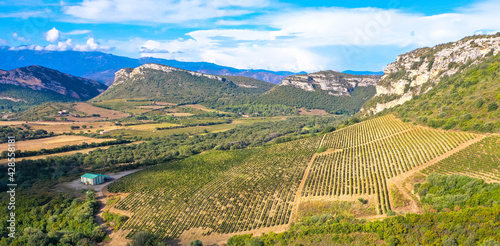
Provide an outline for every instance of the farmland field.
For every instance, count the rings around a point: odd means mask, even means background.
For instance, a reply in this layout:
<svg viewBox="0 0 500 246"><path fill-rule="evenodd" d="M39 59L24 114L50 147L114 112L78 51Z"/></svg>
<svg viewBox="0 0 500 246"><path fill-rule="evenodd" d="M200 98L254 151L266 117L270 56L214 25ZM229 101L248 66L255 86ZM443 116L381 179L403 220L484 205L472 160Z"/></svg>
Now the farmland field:
<svg viewBox="0 0 500 246"><path fill-rule="evenodd" d="M84 143L99 143L109 141L113 139L99 139L82 136L59 135L59 136L38 139L22 141L16 141L16 150L27 151L33 151L43 149L48 149L60 147L67 145L76 145ZM4 144L0 144L0 149L6 150L8 145L7 143L2 143Z"/></svg>
<svg viewBox="0 0 500 246"><path fill-rule="evenodd" d="M65 156L79 153L84 154L88 153L97 149L101 149L102 150L107 149L113 146L118 146L116 145L107 145L109 146L104 146L92 148L77 150L58 153L45 155L41 155L28 157L20 158L16 158L16 161L29 160L35 160L44 159L50 157L61 156ZM0 159L0 165L7 165L8 163L8 159ZM137 141L135 142L130 143L126 144L122 144L125 145L139 144L143 142L141 141Z"/></svg>
<svg viewBox="0 0 500 246"><path fill-rule="evenodd" d="M402 122L391 114L346 127L328 134L264 147L233 151L211 151L177 162L159 165L123 178L109 186L109 191L131 193L114 207L119 211L133 215L121 228L122 236L130 236L139 231L149 231L164 239L179 239L183 242L200 238L207 242L216 242L214 238L242 233L262 233L264 229L281 230L298 217L314 210L311 206L322 207L326 211L333 211L339 207L348 207L351 214L358 216L384 216L392 209L388 181L434 161L445 154L475 141L478 135L470 133L436 130ZM358 198L368 199L369 203L359 204ZM327 150L316 154L319 148Z"/></svg>
<svg viewBox="0 0 500 246"><path fill-rule="evenodd" d="M447 175L454 174L465 175L484 179L486 180L500 182L500 138L497 134L493 136L490 136L447 158L430 167L426 168L423 172L427 174L434 172Z"/></svg>
<svg viewBox="0 0 500 246"><path fill-rule="evenodd" d="M304 189L302 193L302 197L354 195L361 197L373 194L377 194L378 213L385 213L390 210L389 193L386 180L406 172L427 162L474 138L475 134L456 132L447 132L424 128L404 123L396 119L391 115L371 120L328 134L321 144L339 150L334 152L317 156L313 164Z"/></svg>
<svg viewBox="0 0 500 246"><path fill-rule="evenodd" d="M130 192L131 194L117 204L115 208L135 213L123 226L122 229L132 233L143 230L151 231L164 238L177 238L184 232L191 229L203 230L203 235L231 233L288 224L292 210L294 198L305 169L319 144L319 138L310 138L263 148L234 151L211 151L176 163L160 165L124 178L110 185L109 192Z"/></svg>

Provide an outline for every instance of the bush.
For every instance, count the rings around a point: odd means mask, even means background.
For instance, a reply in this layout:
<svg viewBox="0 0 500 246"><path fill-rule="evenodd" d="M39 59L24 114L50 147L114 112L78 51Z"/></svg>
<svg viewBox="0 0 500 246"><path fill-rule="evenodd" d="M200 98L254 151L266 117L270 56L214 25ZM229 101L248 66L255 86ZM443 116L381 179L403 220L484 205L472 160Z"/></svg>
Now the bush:
<svg viewBox="0 0 500 246"><path fill-rule="evenodd" d="M497 110L499 106L498 105L496 102L493 102L489 104L488 107L488 112L489 112Z"/></svg>
<svg viewBox="0 0 500 246"><path fill-rule="evenodd" d="M203 244L201 240L194 240L196 241L192 241L190 244L190 246L203 246Z"/></svg>
<svg viewBox="0 0 500 246"><path fill-rule="evenodd" d="M327 149L327 147L325 146L321 146L317 151L317 153L321 153L326 151Z"/></svg>
<svg viewBox="0 0 500 246"><path fill-rule="evenodd" d="M485 101L481 98L480 98L476 100L475 103L475 107L477 108L481 108L483 106L484 102Z"/></svg>

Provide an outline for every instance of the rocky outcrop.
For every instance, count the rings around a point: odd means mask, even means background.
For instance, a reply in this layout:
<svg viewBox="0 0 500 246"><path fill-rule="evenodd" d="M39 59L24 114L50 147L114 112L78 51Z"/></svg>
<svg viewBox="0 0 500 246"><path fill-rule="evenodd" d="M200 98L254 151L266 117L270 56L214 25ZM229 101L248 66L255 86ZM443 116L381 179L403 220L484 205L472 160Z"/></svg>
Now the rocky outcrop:
<svg viewBox="0 0 500 246"><path fill-rule="evenodd" d="M222 77L214 75L197 72L186 70L181 69L169 66L152 63L148 63L150 64L145 64L140 66L136 68L125 68L120 70L115 73L115 79L113 83L110 87L115 86L124 82L125 81L134 77L134 75L141 75L146 70L154 70L161 71L167 73L173 72L175 71L188 73L194 76L204 77L221 81L226 81L226 79Z"/></svg>
<svg viewBox="0 0 500 246"><path fill-rule="evenodd" d="M291 86L312 92L318 90L328 91L328 94L335 96L350 96L350 94L357 86L375 86L378 82L381 76L373 75L363 75L365 76L346 74L333 71L322 71L317 73L294 75L287 77L278 85L281 86Z"/></svg>
<svg viewBox="0 0 500 246"><path fill-rule="evenodd" d="M469 66L478 63L484 57L498 54L500 51L500 34L494 35L482 35L467 37L459 41L435 46L432 48L423 48L398 56L395 62L388 65L384 71L384 75L376 86L377 92L376 96L366 103L365 107L361 110L366 114L377 113L389 108L402 104L407 101L411 100L414 96L425 93L432 89L440 81L443 76L450 76L465 69Z"/></svg>
<svg viewBox="0 0 500 246"><path fill-rule="evenodd" d="M38 91L51 91L73 99L82 101L90 99L96 96L105 90L106 86L96 81L88 79L76 77L71 75L62 73L56 70L51 69L36 65L24 67L6 71L0 70L0 84L7 84L27 88ZM23 98L17 98L16 100L24 101Z"/></svg>

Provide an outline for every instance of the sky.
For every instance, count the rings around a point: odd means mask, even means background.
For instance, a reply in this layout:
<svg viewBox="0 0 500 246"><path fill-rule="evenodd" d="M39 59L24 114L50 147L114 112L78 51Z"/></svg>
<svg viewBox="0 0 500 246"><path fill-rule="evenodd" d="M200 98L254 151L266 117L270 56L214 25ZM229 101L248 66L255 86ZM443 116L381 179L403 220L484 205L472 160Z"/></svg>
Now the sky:
<svg viewBox="0 0 500 246"><path fill-rule="evenodd" d="M98 51L136 58L141 57L153 57L186 61L203 61L243 69L264 69L277 71L312 72L323 70L333 70L382 71L387 64L395 61L396 56L421 47L427 47L458 40L466 36L477 34L493 34L500 30L500 0L494 0L336 0L301 1L295 0L85 0L10 0L0 1L0 46L8 46L12 49L24 49L58 51L72 50L77 51Z"/></svg>

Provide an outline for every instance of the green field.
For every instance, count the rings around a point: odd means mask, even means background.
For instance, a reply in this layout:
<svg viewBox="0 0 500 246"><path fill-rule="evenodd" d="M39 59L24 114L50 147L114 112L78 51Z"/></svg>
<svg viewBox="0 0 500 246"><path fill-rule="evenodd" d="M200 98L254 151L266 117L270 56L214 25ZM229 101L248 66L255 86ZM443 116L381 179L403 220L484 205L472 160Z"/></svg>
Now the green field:
<svg viewBox="0 0 500 246"><path fill-rule="evenodd" d="M234 151L211 151L174 163L162 164L119 180L108 187L111 192L132 193L117 204L116 208L135 214L121 227L130 236L139 231L149 231L163 238L175 239L185 232L196 232L204 236L215 234L229 234L237 232L288 224L297 201L296 196L305 171L319 147L324 146L331 149L324 153L317 153L301 192L302 199L321 197L332 200L340 196L350 196L356 198L368 195L374 195L379 198L371 204L377 205L375 209L379 214L388 213L391 209L387 180L409 171L435 158L476 137L475 133L453 132L430 129L402 122L390 114L347 127L325 135L258 148Z"/></svg>
<svg viewBox="0 0 500 246"><path fill-rule="evenodd" d="M430 167L426 168L423 172L427 174L434 172L436 173L449 175L454 174L458 174L470 176L489 180L500 181L500 138L497 134L486 138L451 156Z"/></svg>
<svg viewBox="0 0 500 246"><path fill-rule="evenodd" d="M138 231L150 231L164 238L178 238L184 231L197 228L203 230L205 235L216 233L230 233L285 224L289 223L296 191L309 161L319 145L319 138L309 138L268 147L234 151L212 151L170 164L162 164L119 180L109 186L109 192L130 192L131 194L117 204L116 208L135 213L123 226L122 230L131 230L130 235Z"/></svg>
<svg viewBox="0 0 500 246"><path fill-rule="evenodd" d="M462 143L475 138L474 134L458 132L447 132L423 128L404 123L396 119L392 114L363 122L326 135L322 145L339 150L335 152L318 156L313 164L304 189L302 195L306 197L323 196L356 195L358 196L376 194L379 206L379 213L385 213L391 209L387 180L406 172L427 162L449 151Z"/></svg>

